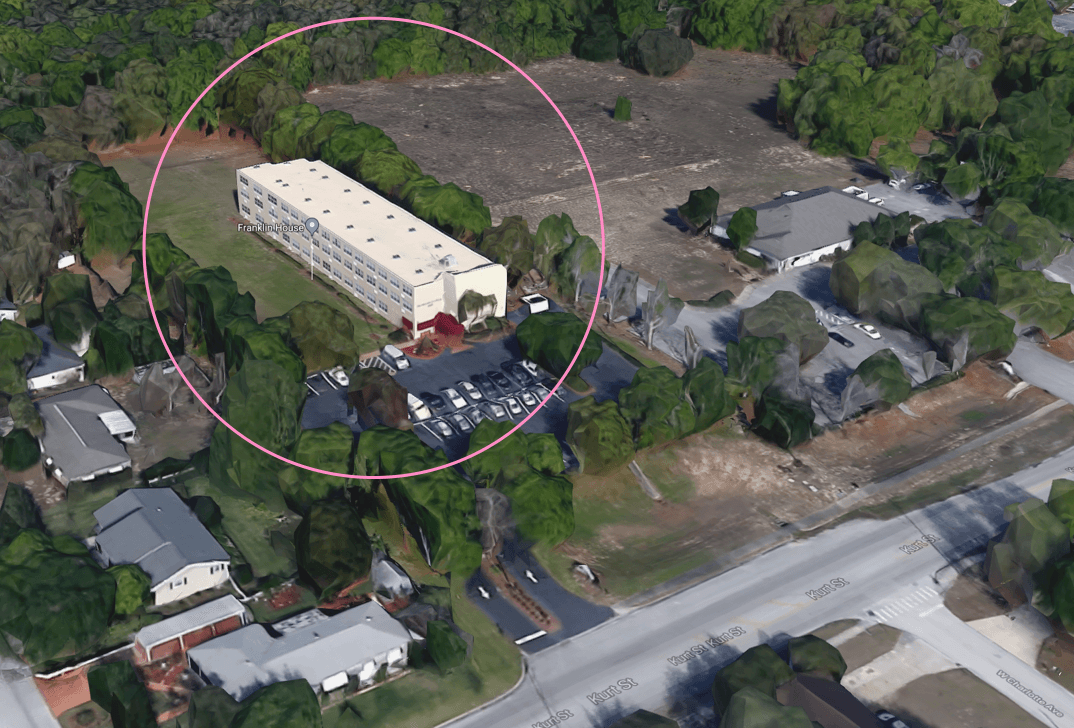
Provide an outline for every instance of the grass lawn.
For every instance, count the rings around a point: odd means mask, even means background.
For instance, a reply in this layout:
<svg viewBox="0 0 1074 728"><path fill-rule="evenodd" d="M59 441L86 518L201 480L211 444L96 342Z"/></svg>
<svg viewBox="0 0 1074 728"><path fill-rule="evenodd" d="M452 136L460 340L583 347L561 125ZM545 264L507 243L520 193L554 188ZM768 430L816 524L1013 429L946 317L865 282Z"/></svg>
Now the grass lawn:
<svg viewBox="0 0 1074 728"><path fill-rule="evenodd" d="M102 507L118 495L121 490L135 487L130 470L126 472L84 483L73 483L68 489L66 498L43 512L42 517L46 528L51 535L69 535L80 540L92 535L97 522L93 515L94 511Z"/></svg>
<svg viewBox="0 0 1074 728"><path fill-rule="evenodd" d="M200 495L211 497L221 509L223 530L251 567L255 577L261 578L273 575L288 577L294 573L296 567L293 560L274 549L270 540L272 531L289 532L295 525L277 522L277 515L263 506L225 494L214 488L206 477L193 478L185 484L189 496Z"/></svg>
<svg viewBox="0 0 1074 728"><path fill-rule="evenodd" d="M430 728L491 700L514 686L521 674L520 654L516 646L498 631L494 624L465 598L462 579L454 579L450 585L454 619L459 627L475 637L471 660L443 677L431 666L415 670L408 675L348 701L349 706L360 715L362 725L395 725L410 728Z"/></svg>
<svg viewBox="0 0 1074 728"><path fill-rule="evenodd" d="M167 233L173 242L204 267L220 265L228 269L237 283L240 293L250 291L255 298L259 317L264 318L282 315L302 301L321 301L349 314L355 326L355 338L361 351L368 352L381 347L380 337L386 336L394 328L383 319L322 279L311 281L308 270L256 234L237 231L235 222L239 214L234 203L235 169L227 160L209 159L163 169L156 185L150 210L149 231ZM111 164L130 187L131 194L145 204L156 160L133 158L113 160Z"/></svg>

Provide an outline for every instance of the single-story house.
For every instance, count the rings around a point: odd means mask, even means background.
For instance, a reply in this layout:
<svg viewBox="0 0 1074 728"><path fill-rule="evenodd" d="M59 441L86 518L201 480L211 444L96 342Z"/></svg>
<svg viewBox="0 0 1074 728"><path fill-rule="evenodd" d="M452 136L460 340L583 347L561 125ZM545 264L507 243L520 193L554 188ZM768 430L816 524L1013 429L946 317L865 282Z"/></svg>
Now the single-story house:
<svg viewBox="0 0 1074 728"><path fill-rule="evenodd" d="M99 560L107 566L118 564L137 564L149 575L155 605L161 605L180 600L202 591L220 586L228 581L230 556L174 491L166 487L129 489L93 513L97 523L94 546Z"/></svg>
<svg viewBox="0 0 1074 728"><path fill-rule="evenodd" d="M845 191L827 186L813 190L784 196L772 201L750 207L757 212L757 232L745 251L765 260L768 270L782 271L815 263L838 250L850 250L854 228L863 221L873 222L883 210L876 204ZM733 215L722 215L709 231L716 237L726 238L726 229Z"/></svg>
<svg viewBox="0 0 1074 728"><path fill-rule="evenodd" d="M72 482L89 481L101 476L120 472L131 467L131 461L122 442L132 442L136 436L136 427L130 418L100 385L90 385L37 400L36 404L45 428L40 443L46 469L63 485L67 486Z"/></svg>
<svg viewBox="0 0 1074 728"><path fill-rule="evenodd" d="M391 675L406 666L408 646L412 638L408 630L375 602L367 603L329 616L322 611L314 609L273 625L252 624L192 648L186 652L190 668L207 682L220 687L234 698L241 701L260 688L277 682L305 678L316 692L328 692L344 686L355 676L363 684L371 684L382 667Z"/></svg>
<svg viewBox="0 0 1074 728"><path fill-rule="evenodd" d="M884 728L878 718L846 688L834 680L799 673L795 678L778 687L776 694L777 700L784 705L802 708L810 720L821 724L826 728Z"/></svg>
<svg viewBox="0 0 1074 728"><path fill-rule="evenodd" d="M16 319L18 312L17 306L5 297L0 296L0 321L9 320L13 321Z"/></svg>
<svg viewBox="0 0 1074 728"><path fill-rule="evenodd" d="M80 356L70 349L56 342L49 327L41 325L31 329L43 342L42 354L26 374L28 389L32 392L72 382L85 382L86 364Z"/></svg>
<svg viewBox="0 0 1074 728"><path fill-rule="evenodd" d="M177 654L183 654L188 650L209 640L240 628L249 622L249 615L244 605L232 595L228 594L150 625L136 633L134 647L137 662L143 664Z"/></svg>

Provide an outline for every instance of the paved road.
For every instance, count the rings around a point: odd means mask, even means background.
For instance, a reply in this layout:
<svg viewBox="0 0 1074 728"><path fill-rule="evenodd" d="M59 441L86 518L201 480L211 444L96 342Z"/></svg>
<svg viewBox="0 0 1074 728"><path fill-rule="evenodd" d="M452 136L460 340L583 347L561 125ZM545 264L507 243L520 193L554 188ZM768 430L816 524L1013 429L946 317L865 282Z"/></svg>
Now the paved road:
<svg viewBox="0 0 1074 728"><path fill-rule="evenodd" d="M12 658L0 658L0 723L6 728L60 728L59 722L55 719L35 685L29 668L20 661Z"/></svg>
<svg viewBox="0 0 1074 728"><path fill-rule="evenodd" d="M1008 359L1017 375L1025 381L1065 401L1074 403L1074 365L1045 351L1033 343L1020 339Z"/></svg>
<svg viewBox="0 0 1074 728"><path fill-rule="evenodd" d="M563 724L571 728L602 728L639 708L696 712L711 699L706 694L714 671L744 650L759 643L779 643L838 619L863 615L898 598L904 591L933 586L933 575L954 561L978 552L1003 525L1003 506L1032 494L1046 497L1048 483L1074 465L1074 448L1009 478L887 522L856 521L770 552L738 568L661 601L626 613L592 630L527 658L528 678L511 694L449 724L453 728L514 728ZM1030 671L1016 674L1021 686L1051 699L1066 717L1046 716L1059 725L1074 725L1074 695L1057 695L1046 677ZM983 654L978 665L962 663L1021 705L1027 699L1024 693L996 674L995 665L1008 663ZM926 534L935 539L928 547L909 554L899 548L921 540ZM687 660L676 659L700 644L699 654ZM931 637L934 623L921 623L921 630ZM906 628L915 632L919 624L911 618ZM1033 714L1046 720L1039 705Z"/></svg>

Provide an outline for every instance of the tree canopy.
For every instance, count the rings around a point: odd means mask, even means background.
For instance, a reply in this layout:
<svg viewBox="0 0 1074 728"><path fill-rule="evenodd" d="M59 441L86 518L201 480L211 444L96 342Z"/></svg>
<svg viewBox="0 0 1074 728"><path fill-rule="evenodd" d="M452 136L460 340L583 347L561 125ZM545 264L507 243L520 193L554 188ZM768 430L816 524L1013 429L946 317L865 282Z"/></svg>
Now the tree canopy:
<svg viewBox="0 0 1074 728"><path fill-rule="evenodd" d="M371 567L372 549L359 514L345 498L314 502L297 529L294 538L299 573L322 599L331 599L344 588L368 576Z"/></svg>

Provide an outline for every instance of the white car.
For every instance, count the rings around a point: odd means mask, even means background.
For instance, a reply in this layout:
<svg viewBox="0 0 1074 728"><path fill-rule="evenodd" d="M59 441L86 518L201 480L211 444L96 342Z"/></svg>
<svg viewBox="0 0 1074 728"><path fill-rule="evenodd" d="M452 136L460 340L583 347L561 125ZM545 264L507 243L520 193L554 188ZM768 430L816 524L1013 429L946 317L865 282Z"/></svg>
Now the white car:
<svg viewBox="0 0 1074 728"><path fill-rule="evenodd" d="M473 402L481 401L484 397L480 390L473 384L467 381L461 381L457 383L458 389Z"/></svg>
<svg viewBox="0 0 1074 728"><path fill-rule="evenodd" d="M520 363L521 367L525 369L531 375L535 378L539 378L542 373L541 369L530 359L523 359Z"/></svg>
<svg viewBox="0 0 1074 728"><path fill-rule="evenodd" d="M896 718L896 716L886 711L881 711L876 714L878 719L890 728L909 728L909 726L904 722Z"/></svg>
<svg viewBox="0 0 1074 728"><path fill-rule="evenodd" d="M519 393L518 397L525 408L530 411L537 407L541 400L540 400L534 395L532 391L524 390Z"/></svg>
<svg viewBox="0 0 1074 728"><path fill-rule="evenodd" d="M877 340L881 339L881 335L872 325L864 323L854 323L854 328L860 331L870 338L870 339Z"/></svg>
<svg viewBox="0 0 1074 728"><path fill-rule="evenodd" d="M453 437L456 433L448 423L440 419L430 421L426 424L436 435L443 439L446 438Z"/></svg>
<svg viewBox="0 0 1074 728"><path fill-rule="evenodd" d="M504 405L498 402L490 402L492 401L484 403L485 412L489 417L491 419L495 421L502 421L508 418L508 414Z"/></svg>
<svg viewBox="0 0 1074 728"><path fill-rule="evenodd" d="M432 414L427 405L419 398L412 394L408 393L407 397L411 420L415 422L420 422L431 418Z"/></svg>
<svg viewBox="0 0 1074 728"><path fill-rule="evenodd" d="M460 395L458 391L452 388L445 388L440 390L441 395L457 409L460 409L467 406L466 400Z"/></svg>
<svg viewBox="0 0 1074 728"><path fill-rule="evenodd" d="M506 407L512 418L526 414L526 413L517 398L513 397L509 397L502 400L502 404Z"/></svg>

